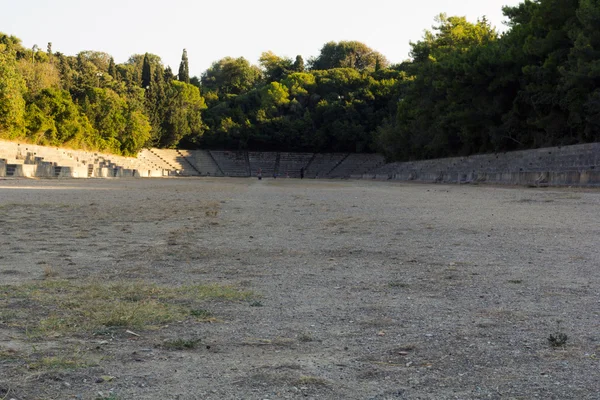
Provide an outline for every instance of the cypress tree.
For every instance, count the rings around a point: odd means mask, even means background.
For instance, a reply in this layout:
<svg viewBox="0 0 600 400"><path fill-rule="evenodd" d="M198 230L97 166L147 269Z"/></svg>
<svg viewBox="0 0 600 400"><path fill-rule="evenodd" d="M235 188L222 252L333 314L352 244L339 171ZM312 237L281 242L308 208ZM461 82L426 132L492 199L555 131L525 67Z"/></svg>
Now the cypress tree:
<svg viewBox="0 0 600 400"><path fill-rule="evenodd" d="M110 58L108 69L108 73L112 78L116 78L116 67L113 56Z"/></svg>
<svg viewBox="0 0 600 400"><path fill-rule="evenodd" d="M304 61L301 55L297 55L296 59L293 65L294 72L295 71L300 72L304 72L305 68Z"/></svg>
<svg viewBox="0 0 600 400"><path fill-rule="evenodd" d="M180 64L178 78L179 81L187 83L190 83L189 71L188 58L186 49L183 49L182 59Z"/></svg>
<svg viewBox="0 0 600 400"><path fill-rule="evenodd" d="M142 86L143 88L147 88L151 85L150 84L152 78L150 62L148 53L145 53L142 70Z"/></svg>

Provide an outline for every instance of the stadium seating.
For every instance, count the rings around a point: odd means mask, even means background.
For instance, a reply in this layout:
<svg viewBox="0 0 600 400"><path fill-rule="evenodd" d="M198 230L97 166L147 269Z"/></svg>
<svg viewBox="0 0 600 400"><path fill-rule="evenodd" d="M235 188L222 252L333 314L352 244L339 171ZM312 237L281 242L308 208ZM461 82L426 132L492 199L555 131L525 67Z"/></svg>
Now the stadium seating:
<svg viewBox="0 0 600 400"><path fill-rule="evenodd" d="M306 170L308 165L313 157L314 157L314 153L295 153L283 152L279 154L279 161L278 174L283 177L297 178L300 177L300 173L303 168Z"/></svg>
<svg viewBox="0 0 600 400"><path fill-rule="evenodd" d="M248 155L249 165L251 176L257 176L259 169L261 172L263 177L272 176L276 170L277 159L278 153L274 152L249 152Z"/></svg>
<svg viewBox="0 0 600 400"><path fill-rule="evenodd" d="M195 166L201 176L224 176L223 172L218 165L209 151L201 150L194 150L196 151L191 151L192 157L195 163Z"/></svg>
<svg viewBox="0 0 600 400"><path fill-rule="evenodd" d="M248 158L246 152L238 151L210 151L210 153L225 176L238 177L246 177L250 176L250 170Z"/></svg>

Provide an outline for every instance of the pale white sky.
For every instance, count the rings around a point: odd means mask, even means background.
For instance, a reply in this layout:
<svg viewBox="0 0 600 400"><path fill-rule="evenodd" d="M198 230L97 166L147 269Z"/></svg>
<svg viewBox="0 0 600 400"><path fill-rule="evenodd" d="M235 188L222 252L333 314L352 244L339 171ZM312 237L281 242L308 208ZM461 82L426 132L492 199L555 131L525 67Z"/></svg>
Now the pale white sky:
<svg viewBox="0 0 600 400"><path fill-rule="evenodd" d="M177 72L183 48L187 48L191 75L200 75L214 61L226 56L238 57L243 56L255 64L263 51L272 50L276 55L292 57L301 54L305 60L318 54L322 46L328 41L357 40L382 53L394 64L408 58L409 41L419 41L424 31L433 25L435 16L441 12L451 15L466 16L471 22L484 15L500 30L505 30L501 9L503 5L518 5L521 0L364 0L231 0L227 1L155 0L0 0L0 31L20 37L27 48L36 44L44 50L48 42L53 42L53 50L72 55L84 50L104 51L114 56L116 63L125 62L132 54L150 52L158 55Z"/></svg>

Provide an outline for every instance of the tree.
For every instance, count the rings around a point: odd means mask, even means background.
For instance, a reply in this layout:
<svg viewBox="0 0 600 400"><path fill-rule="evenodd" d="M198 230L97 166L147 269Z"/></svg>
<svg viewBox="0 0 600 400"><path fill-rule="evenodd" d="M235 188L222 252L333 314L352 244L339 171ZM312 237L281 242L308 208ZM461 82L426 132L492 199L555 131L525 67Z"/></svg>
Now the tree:
<svg viewBox="0 0 600 400"><path fill-rule="evenodd" d="M169 86L167 94L169 106L165 114L163 121L163 126L164 134L161 138L160 146L171 148L175 148L181 140L187 137L189 141L195 141L201 136L204 130L204 126L202 122L201 113L206 107L205 102L196 86L182 82L176 81L171 81Z"/></svg>
<svg viewBox="0 0 600 400"><path fill-rule="evenodd" d="M41 90L47 88L59 88L61 83L59 71L53 63L47 62L42 62L32 63L28 58L22 58L16 63L20 74L26 82L28 95L35 95Z"/></svg>
<svg viewBox="0 0 600 400"><path fill-rule="evenodd" d="M151 64L150 63L148 53L146 53L143 60L142 73L142 80L141 82L142 88L149 88L151 82L152 76Z"/></svg>
<svg viewBox="0 0 600 400"><path fill-rule="evenodd" d="M325 43L318 56L310 61L312 70L324 70L338 68L351 68L359 70L374 70L378 58L381 67L387 67L388 61L384 56L370 48L363 43L355 41L342 41L338 43L334 42Z"/></svg>
<svg viewBox="0 0 600 400"><path fill-rule="evenodd" d="M26 89L25 83L17 69L14 51L7 49L7 44L0 44L0 134L11 139L21 137L24 133L25 122L24 118L25 114L25 102L23 98L23 94Z"/></svg>
<svg viewBox="0 0 600 400"><path fill-rule="evenodd" d="M264 76L268 83L269 82L277 81L283 78L286 74L290 72L293 66L292 60L288 58L283 58L276 55L273 52L269 51L262 53L259 59L259 63L264 71Z"/></svg>
<svg viewBox="0 0 600 400"><path fill-rule="evenodd" d="M296 72L304 72L305 68L305 64L303 59L301 55L297 55L294 63L292 69Z"/></svg>
<svg viewBox="0 0 600 400"><path fill-rule="evenodd" d="M262 74L259 68L250 64L247 60L242 57L235 59L230 57L226 57L212 64L210 68L202 74L201 80L203 91L211 91L218 94L219 98L224 98L229 94L239 95L250 90L260 81Z"/></svg>
<svg viewBox="0 0 600 400"><path fill-rule="evenodd" d="M189 68L188 61L188 57L186 49L183 49L182 59L180 64L178 76L178 80L181 82L190 83Z"/></svg>
<svg viewBox="0 0 600 400"><path fill-rule="evenodd" d="M170 81L175 79L175 76L170 66L167 66L164 71L164 74L163 74L165 82L170 82Z"/></svg>
<svg viewBox="0 0 600 400"><path fill-rule="evenodd" d="M93 136L94 130L89 121L72 100L70 94L64 90L52 89L44 89L38 94L37 94L27 106L27 116L26 116L28 136L34 142L42 145L57 146L64 144L76 147L81 147L85 145L87 140Z"/></svg>
<svg viewBox="0 0 600 400"><path fill-rule="evenodd" d="M117 74L120 79L128 84L132 84L141 87L144 60L146 57L152 69L159 68L162 70L164 68L160 57L151 53L147 53L143 54L135 54L130 57L126 63L117 65Z"/></svg>
<svg viewBox="0 0 600 400"><path fill-rule="evenodd" d="M108 74L114 79L118 78L117 77L116 65L115 64L113 56L112 58L111 56L108 68Z"/></svg>

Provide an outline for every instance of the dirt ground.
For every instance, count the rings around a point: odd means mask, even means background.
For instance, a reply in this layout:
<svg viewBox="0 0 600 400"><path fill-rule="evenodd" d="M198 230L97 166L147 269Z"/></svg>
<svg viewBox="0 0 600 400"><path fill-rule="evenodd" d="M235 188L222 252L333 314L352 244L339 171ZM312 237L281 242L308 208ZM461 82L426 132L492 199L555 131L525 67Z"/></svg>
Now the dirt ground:
<svg viewBox="0 0 600 400"><path fill-rule="evenodd" d="M218 179L181 179L119 180L0 180L0 326L0 399L576 399L600 399L600 190L430 185L361 181ZM124 326L110 330L36 336L17 323L29 305L31 316L37 311L33 299L16 301L12 289L47 282L93 282L142 282L175 288L191 284L219 284L254 293L250 300L207 299L200 305L215 317L207 321L185 318L166 324L138 330ZM66 355L76 355L78 362L35 362ZM562 333L568 335L565 345L553 347L548 338ZM164 345L179 340L199 344L181 349Z"/></svg>

